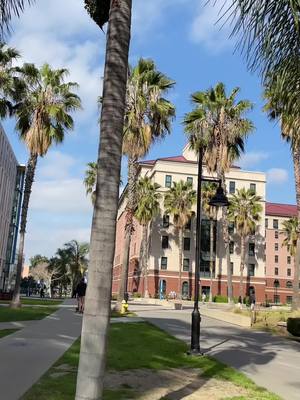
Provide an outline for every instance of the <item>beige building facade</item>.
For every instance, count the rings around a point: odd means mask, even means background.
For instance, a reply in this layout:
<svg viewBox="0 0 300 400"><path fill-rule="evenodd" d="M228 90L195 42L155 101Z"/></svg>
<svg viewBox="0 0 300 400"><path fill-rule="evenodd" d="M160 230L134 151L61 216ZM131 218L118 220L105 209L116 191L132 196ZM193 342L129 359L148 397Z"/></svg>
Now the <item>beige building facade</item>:
<svg viewBox="0 0 300 400"><path fill-rule="evenodd" d="M149 290L151 296L158 296L162 290L165 296L173 292L180 293L185 297L192 297L193 292L195 265L195 255L196 221L194 217L184 233L184 248L183 259L180 266L179 258L178 234L173 224L172 216L165 216L163 202L164 195L172 185L172 183L182 180L192 182L194 189L197 189L197 156L186 146L180 156L157 159L140 163L140 176L148 176L156 183L160 185L160 190L162 195L160 215L152 222L150 233L150 243L148 264ZM264 173L247 171L233 166L226 175L226 183L228 198L240 188L253 189L261 198L262 210L260 223L258 224L256 234L248 240L247 245L246 267L244 271L244 293L255 292L258 300L264 301L265 279L265 262L264 258L265 238L265 199L266 177ZM220 294L227 295L227 264L225 254L225 247L220 226L221 209L219 210L215 225L215 266L211 283L209 268L209 223L207 217L203 214L202 223L202 237L200 271L200 278L201 290L214 295ZM128 288L129 292L143 292L143 277L139 267L139 255L141 240L141 227L135 221L135 229L131 244ZM113 292L117 292L119 283L123 252L126 195L122 195L120 200L117 227L116 247L113 278ZM240 240L235 231L231 229L230 234L230 249L231 267L233 274L233 281L234 295L238 296L239 275L240 267ZM180 289L178 283L178 276L179 266L182 272L182 283ZM202 174L207 178L216 178L208 174L204 165ZM196 205L193 211L196 212Z"/></svg>

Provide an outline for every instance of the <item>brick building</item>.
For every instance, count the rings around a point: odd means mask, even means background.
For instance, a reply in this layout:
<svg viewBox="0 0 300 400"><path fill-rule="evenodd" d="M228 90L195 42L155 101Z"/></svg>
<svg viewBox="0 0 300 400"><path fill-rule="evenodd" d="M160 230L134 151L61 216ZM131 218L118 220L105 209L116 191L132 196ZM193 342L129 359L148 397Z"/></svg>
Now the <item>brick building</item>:
<svg viewBox="0 0 300 400"><path fill-rule="evenodd" d="M267 300L276 303L291 303L293 291L294 267L294 258L290 255L287 247L282 245L285 237L283 230L283 222L294 216L297 216L297 208L295 205L291 205L271 203L266 203L266 210L265 226L266 234L266 284L265 295Z"/></svg>
<svg viewBox="0 0 300 400"><path fill-rule="evenodd" d="M244 291L247 295L251 291L256 293L257 301L265 301L265 223L265 194L266 178L264 173L245 171L234 165L226 175L226 185L229 198L239 188L253 189L262 199L262 210L261 221L257 227L256 234L248 239L247 244L246 267L244 271ZM161 205L161 213L152 223L150 233L150 244L148 264L148 281L150 296L156 296L161 287L166 295L173 291L178 292L178 275L179 261L178 236L172 223L172 216L165 215L163 207L163 195ZM193 183L194 190L197 186L197 157L186 145L181 156L156 159L140 163L139 176L148 176L155 182L159 184L162 195L171 187L172 183L181 180L187 180ZM225 248L220 227L221 209L215 222L214 267L211 288L209 265L209 222L207 217L203 214L200 276L201 282L201 289L207 293L211 290L213 294L227 294L227 265L225 255ZM184 235L184 253L181 267L182 271L182 295L188 297L192 295L193 291L195 264L195 229L196 221L194 217L185 230ZM128 291L143 293L143 277L139 268L139 256L142 233L139 225L135 220L135 228L131 243ZM124 192L120 199L117 227L115 256L113 274L113 293L117 292L119 284L123 253L125 216L126 198ZM240 257L240 240L233 227L231 231L230 255L233 278L234 295L238 297ZM203 172L204 176L210 177L204 165Z"/></svg>

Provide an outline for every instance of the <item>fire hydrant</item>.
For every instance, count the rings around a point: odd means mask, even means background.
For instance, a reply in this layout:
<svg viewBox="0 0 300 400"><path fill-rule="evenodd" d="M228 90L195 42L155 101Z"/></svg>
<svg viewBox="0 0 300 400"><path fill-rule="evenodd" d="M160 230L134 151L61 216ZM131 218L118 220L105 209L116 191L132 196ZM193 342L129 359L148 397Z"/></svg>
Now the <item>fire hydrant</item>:
<svg viewBox="0 0 300 400"><path fill-rule="evenodd" d="M128 304L124 299L122 302L121 310L121 314L125 314L128 310Z"/></svg>

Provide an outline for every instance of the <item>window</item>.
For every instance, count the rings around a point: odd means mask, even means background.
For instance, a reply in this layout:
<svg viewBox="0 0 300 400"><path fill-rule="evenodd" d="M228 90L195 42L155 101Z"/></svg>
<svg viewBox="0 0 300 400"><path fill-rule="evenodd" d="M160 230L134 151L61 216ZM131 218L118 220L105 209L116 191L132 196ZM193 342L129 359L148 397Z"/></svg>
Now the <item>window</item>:
<svg viewBox="0 0 300 400"><path fill-rule="evenodd" d="M278 243L275 243L275 251L278 251Z"/></svg>
<svg viewBox="0 0 300 400"><path fill-rule="evenodd" d="M228 231L229 235L233 235L234 233L234 222L229 222L228 227Z"/></svg>
<svg viewBox="0 0 300 400"><path fill-rule="evenodd" d="M193 185L193 177L187 177L187 183L189 183Z"/></svg>
<svg viewBox="0 0 300 400"><path fill-rule="evenodd" d="M187 271L188 272L189 270L189 266L190 262L189 258L184 258L183 261L183 271Z"/></svg>
<svg viewBox="0 0 300 400"><path fill-rule="evenodd" d="M278 263L278 255L275 255L275 263Z"/></svg>
<svg viewBox="0 0 300 400"><path fill-rule="evenodd" d="M249 256L255 256L255 243L249 243Z"/></svg>
<svg viewBox="0 0 300 400"><path fill-rule="evenodd" d="M185 227L186 230L191 230L191 218L190 218Z"/></svg>
<svg viewBox="0 0 300 400"><path fill-rule="evenodd" d="M256 184L252 183L250 183L250 191L254 193L256 193Z"/></svg>
<svg viewBox="0 0 300 400"><path fill-rule="evenodd" d="M287 264L291 264L291 257L289 256L287 256Z"/></svg>
<svg viewBox="0 0 300 400"><path fill-rule="evenodd" d="M293 297L291 296L286 296L286 302L287 304L291 304L292 302Z"/></svg>
<svg viewBox="0 0 300 400"><path fill-rule="evenodd" d="M229 184L229 192L230 194L234 194L235 192L235 183L234 181L230 181Z"/></svg>
<svg viewBox="0 0 300 400"><path fill-rule="evenodd" d="M184 249L185 251L189 251L190 249L190 238L185 237L184 240Z"/></svg>
<svg viewBox="0 0 300 400"><path fill-rule="evenodd" d="M286 288L293 288L293 283L291 281L287 281L286 284Z"/></svg>
<svg viewBox="0 0 300 400"><path fill-rule="evenodd" d="M189 283L185 281L184 283L183 281L182 288L182 298L184 299L189 297Z"/></svg>
<svg viewBox="0 0 300 400"><path fill-rule="evenodd" d="M164 215L163 218L163 228L168 228L169 226L169 219L170 219L169 215Z"/></svg>
<svg viewBox="0 0 300 400"><path fill-rule="evenodd" d="M278 219L273 219L273 227L274 229L278 229Z"/></svg>
<svg viewBox="0 0 300 400"><path fill-rule="evenodd" d="M167 249L169 247L168 238L169 240L168 236L162 236L162 247L163 249Z"/></svg>
<svg viewBox="0 0 300 400"><path fill-rule="evenodd" d="M172 176L170 175L166 175L165 178L165 187L171 188L172 184Z"/></svg>
<svg viewBox="0 0 300 400"><path fill-rule="evenodd" d="M291 268L288 268L287 271L287 276L291 276Z"/></svg>
<svg viewBox="0 0 300 400"><path fill-rule="evenodd" d="M255 276L255 264L249 264L248 267L248 276Z"/></svg>
<svg viewBox="0 0 300 400"><path fill-rule="evenodd" d="M266 217L265 222L265 228L268 228L268 219Z"/></svg>
<svg viewBox="0 0 300 400"><path fill-rule="evenodd" d="M167 257L161 257L161 268L162 270L166 270L167 268L167 261L168 261Z"/></svg>
<svg viewBox="0 0 300 400"><path fill-rule="evenodd" d="M274 287L276 288L280 287L280 282L276 279L274 282Z"/></svg>
<svg viewBox="0 0 300 400"><path fill-rule="evenodd" d="M275 239L278 239L279 235L278 231L275 231Z"/></svg>
<svg viewBox="0 0 300 400"><path fill-rule="evenodd" d="M278 295L274 295L274 303L276 304L280 303L280 296Z"/></svg>
<svg viewBox="0 0 300 400"><path fill-rule="evenodd" d="M275 274L277 277L278 273L278 267L275 267L274 275Z"/></svg>
<svg viewBox="0 0 300 400"><path fill-rule="evenodd" d="M231 275L233 275L234 269L234 263L232 262L230 262Z"/></svg>
<svg viewBox="0 0 300 400"><path fill-rule="evenodd" d="M232 254L234 253L234 243L235 242L231 241L229 243L229 253Z"/></svg>

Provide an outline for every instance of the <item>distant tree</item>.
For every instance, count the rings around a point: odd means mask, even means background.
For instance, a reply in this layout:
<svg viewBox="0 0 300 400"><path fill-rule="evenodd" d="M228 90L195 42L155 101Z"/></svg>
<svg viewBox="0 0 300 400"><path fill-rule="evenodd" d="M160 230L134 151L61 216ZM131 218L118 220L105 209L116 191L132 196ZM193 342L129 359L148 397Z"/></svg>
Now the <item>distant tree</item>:
<svg viewBox="0 0 300 400"><path fill-rule="evenodd" d="M148 285L148 265L149 237L149 226L154 218L158 215L160 210L160 206L159 202L162 195L157 190L161 187L156 183L151 181L150 177L143 177L138 181L137 188L137 207L135 213L136 218L143 227L143 231L141 247L140 258L140 265L142 272L144 276L144 296L149 298Z"/></svg>
<svg viewBox="0 0 300 400"><path fill-rule="evenodd" d="M217 208L210 205L209 203L215 194L217 188L216 184L207 182L203 185L202 190L202 204L203 210L205 214L209 219L210 223L210 286L209 301L212 302L213 295L212 291L213 285L213 271L214 261L213 257L214 253L214 224L217 218Z"/></svg>
<svg viewBox="0 0 300 400"><path fill-rule="evenodd" d="M29 263L30 263L29 267L30 269L36 267L38 264L43 263L48 263L49 261L50 260L46 257L39 254L37 254L29 259Z"/></svg>
<svg viewBox="0 0 300 400"><path fill-rule="evenodd" d="M183 240L184 230L187 224L192 217L193 213L192 209L196 201L196 192L193 188L192 183L188 182L185 182L181 180L181 181L173 183L173 187L168 190L165 195L164 201L165 213L173 216L173 223L175 228L178 233L179 259L178 257L178 269L179 273L178 278L178 298L181 298L182 290L181 283L182 279L183 257Z"/></svg>
<svg viewBox="0 0 300 400"><path fill-rule="evenodd" d="M71 116L72 112L80 108L81 104L79 97L71 91L78 85L72 82L65 82L65 78L68 72L66 69L52 69L48 64L44 64L40 69L36 68L33 64L24 64L19 70L19 74L26 86L23 90L22 95L22 101L18 106L16 112L16 129L29 151L29 158L26 169L24 193L22 203L20 227L20 234L18 255L15 286L11 303L11 307L20 307L20 287L27 219L30 198L36 170L38 157L44 157L51 146L63 142L65 133L73 128L73 120Z"/></svg>
<svg viewBox="0 0 300 400"><path fill-rule="evenodd" d="M243 300L244 296L243 285L243 273L245 265L245 257L246 253L245 249L246 239L251 235L255 235L256 228L261 219L261 214L263 209L261 204L262 198L249 189L242 188L235 193L231 198L228 210L228 217L229 221L233 222L240 237L241 243L240 279L239 294Z"/></svg>

